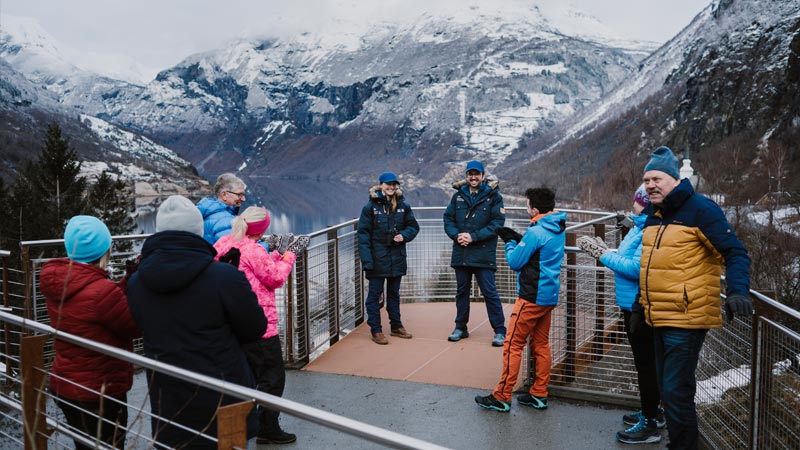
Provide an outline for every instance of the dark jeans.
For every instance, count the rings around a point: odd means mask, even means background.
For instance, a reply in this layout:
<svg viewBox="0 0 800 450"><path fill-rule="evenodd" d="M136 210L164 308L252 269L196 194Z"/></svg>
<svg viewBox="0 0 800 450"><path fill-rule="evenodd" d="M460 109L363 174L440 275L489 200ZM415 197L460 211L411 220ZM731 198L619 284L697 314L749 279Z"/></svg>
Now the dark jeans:
<svg viewBox="0 0 800 450"><path fill-rule="evenodd" d="M630 311L623 311L626 332L632 351L635 365L637 372L642 414L649 419L655 419L658 412L658 406L661 400L656 371L656 365L654 347L653 328L646 323L642 323L636 334L632 334L628 326L631 313Z"/></svg>
<svg viewBox="0 0 800 450"><path fill-rule="evenodd" d="M457 286L456 301L457 312L454 326L458 329L467 330L467 324L469 320L470 310L470 296L472 276L474 275L485 301L488 317L491 325L495 333L506 335L506 328L504 324L504 315L501 300L497 291L495 281L495 273L492 269L465 267L455 268Z"/></svg>
<svg viewBox="0 0 800 450"><path fill-rule="evenodd" d="M671 450L693 450L698 448L698 429L696 409L694 401L696 390L696 370L700 351L708 329L686 329L670 327L660 327L654 329L656 368L664 406Z"/></svg>
<svg viewBox="0 0 800 450"><path fill-rule="evenodd" d="M285 383L285 370L282 355L282 350L279 335L264 339L260 339L243 345L244 352L256 379L258 390L275 396L281 397L284 391ZM267 437L281 429L279 423L279 412L262 406L258 406L259 427L258 436Z"/></svg>
<svg viewBox="0 0 800 450"><path fill-rule="evenodd" d="M384 283L386 286L386 308L390 322L390 328L393 330L404 327L401 321L400 308L400 285L402 277L398 277L386 278L379 277L368 279L368 294L365 302L367 313L367 321L373 334L382 332L379 301L384 289Z"/></svg>
<svg viewBox="0 0 800 450"><path fill-rule="evenodd" d="M72 400L60 397L56 395L55 399L56 403L62 411L69 425L93 439L99 437L101 441L118 449L124 449L127 423L128 419L127 402L127 395L117 397L113 400L109 398L104 399L102 403L96 402L85 402ZM96 446L87 446L75 440L76 450L91 450ZM103 419L98 435L98 415ZM102 406L102 415L100 413Z"/></svg>

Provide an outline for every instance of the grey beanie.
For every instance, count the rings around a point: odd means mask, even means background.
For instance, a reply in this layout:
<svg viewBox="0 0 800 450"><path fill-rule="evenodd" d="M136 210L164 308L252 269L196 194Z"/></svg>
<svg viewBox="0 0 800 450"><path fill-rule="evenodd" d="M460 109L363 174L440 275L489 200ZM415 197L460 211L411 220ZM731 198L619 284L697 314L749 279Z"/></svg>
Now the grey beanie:
<svg viewBox="0 0 800 450"><path fill-rule="evenodd" d="M660 146L651 156L651 158L645 167L643 173L651 170L655 170L663 172L675 179L680 180L679 167L679 163L677 158L673 153L671 149L665 146Z"/></svg>
<svg viewBox="0 0 800 450"><path fill-rule="evenodd" d="M166 199L159 207L156 217L156 232L167 231L184 231L196 234L201 237L203 236L204 226L202 215L197 207L188 199L179 195L173 195Z"/></svg>

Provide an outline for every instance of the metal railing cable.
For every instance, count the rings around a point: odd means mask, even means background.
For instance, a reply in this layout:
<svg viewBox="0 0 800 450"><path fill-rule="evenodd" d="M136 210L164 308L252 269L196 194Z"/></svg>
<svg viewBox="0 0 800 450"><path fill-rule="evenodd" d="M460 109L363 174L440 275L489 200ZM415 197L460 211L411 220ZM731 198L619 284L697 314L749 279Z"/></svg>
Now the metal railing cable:
<svg viewBox="0 0 800 450"><path fill-rule="evenodd" d="M56 338L80 346L186 381L247 401L252 401L305 420L386 446L401 449L447 449L441 446L418 439L311 407L286 399L261 392L257 390L221 380L157 361L111 346L95 342L82 337L58 331L51 327L7 313L0 313L0 320L42 334L51 334Z"/></svg>

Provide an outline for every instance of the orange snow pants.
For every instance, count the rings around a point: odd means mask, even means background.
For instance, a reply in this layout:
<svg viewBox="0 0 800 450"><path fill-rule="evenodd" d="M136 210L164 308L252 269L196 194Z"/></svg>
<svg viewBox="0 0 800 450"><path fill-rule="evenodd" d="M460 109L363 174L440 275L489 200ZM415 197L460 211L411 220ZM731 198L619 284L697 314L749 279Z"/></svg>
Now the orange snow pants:
<svg viewBox="0 0 800 450"><path fill-rule="evenodd" d="M539 397L547 397L547 389L550 379L550 373L552 362L549 339L549 334L551 323L551 313L555 306L541 306L518 297L509 320L508 331L504 342L503 353L503 367L500 381L492 393L496 399L506 402L511 402L513 390L518 378L523 351L527 341L530 336L530 351L535 361L535 380L530 389L530 394Z"/></svg>

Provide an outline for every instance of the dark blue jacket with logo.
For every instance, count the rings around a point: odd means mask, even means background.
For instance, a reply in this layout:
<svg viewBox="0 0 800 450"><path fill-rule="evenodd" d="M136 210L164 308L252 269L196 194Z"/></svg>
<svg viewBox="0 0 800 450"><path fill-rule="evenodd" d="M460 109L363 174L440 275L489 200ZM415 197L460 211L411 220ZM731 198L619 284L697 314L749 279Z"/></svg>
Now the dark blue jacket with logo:
<svg viewBox="0 0 800 450"><path fill-rule="evenodd" d="M375 186L369 190L371 200L363 207L360 217L358 227L358 246L361 262L367 278L390 278L402 276L407 273L406 250L406 244L414 239L419 231L419 226L409 204L405 202L401 190L396 190L397 206L395 212L391 211L390 203L380 190L380 186ZM404 237L401 243L394 242L393 238L396 234L400 234Z"/></svg>
<svg viewBox="0 0 800 450"><path fill-rule="evenodd" d="M452 185L457 192L453 195L444 214L444 231L453 241L451 261L451 268L468 267L485 268L496 270L497 235L495 230L505 224L505 213L502 196L499 191L499 184L495 179L481 184L477 193L474 197L470 195L469 187L465 180ZM461 246L457 241L458 233L469 232L473 241L467 246Z"/></svg>

